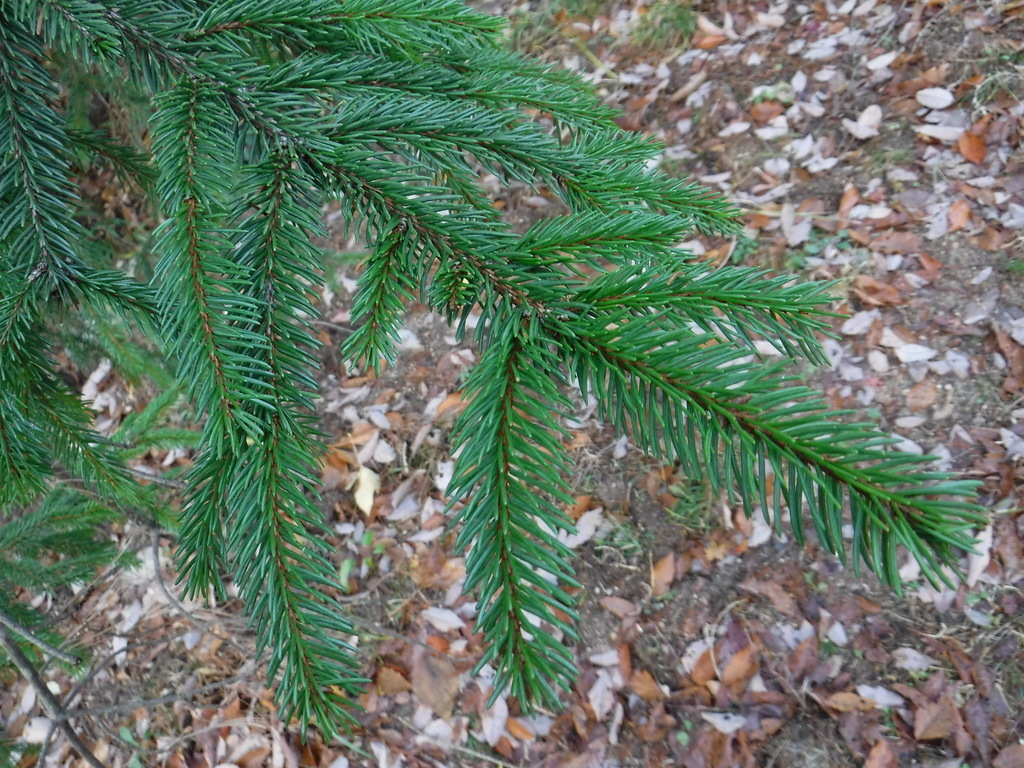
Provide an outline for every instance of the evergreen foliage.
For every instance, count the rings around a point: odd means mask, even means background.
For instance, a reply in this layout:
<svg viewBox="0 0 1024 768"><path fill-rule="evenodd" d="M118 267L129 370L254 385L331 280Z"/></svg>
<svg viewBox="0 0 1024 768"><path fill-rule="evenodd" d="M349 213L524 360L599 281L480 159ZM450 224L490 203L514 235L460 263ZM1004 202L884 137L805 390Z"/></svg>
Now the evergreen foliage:
<svg viewBox="0 0 1024 768"><path fill-rule="evenodd" d="M77 339L143 376L152 353L128 342L138 333L163 345L202 432L176 524L178 572L189 596L223 591L225 574L236 584L261 648L268 648L282 714L334 732L361 683L335 574L320 536L326 526L315 502L320 444L314 417L317 358L313 297L324 278L322 255L312 244L323 203L335 199L369 243L344 355L373 370L394 361L404 301L419 296L464 334L470 311L482 314L474 336L481 358L465 387L471 401L451 436L458 459L450 491L488 649L484 658L525 707L554 703L573 677L573 565L557 534L573 527L564 514L570 461L561 441L568 383L595 394L603 416L653 455L676 461L779 525L787 508L798 540L808 524L826 549L845 558L842 524L853 523L852 556L898 589L897 547L907 548L934 582L984 521L969 482L931 471L928 458L895 453L888 435L830 412L819 396L756 354L754 340L765 338L788 360L825 361L819 342L829 301L824 288L741 268L715 269L674 247L693 232L736 233L731 206L700 187L651 169L657 143L616 129L613 116L575 77L503 50L501 22L449 0L3 0L0 4L0 499L0 585L49 590L117 555L88 533L112 514L159 515L159 505L127 468L128 449L186 437L160 430L157 417L125 423L123 439L99 437L81 400L55 373L54 354L68 340L55 325L86 328ZM139 280L92 243L75 175L91 163L106 163L149 197L161 220L150 244L159 261L152 281ZM479 183L484 171L558 195L569 211L515 235ZM88 95L97 91L122 116L153 106L145 133L129 120L91 119ZM0 611L16 612L10 589L0 589ZM67 490L69 476L88 492Z"/></svg>

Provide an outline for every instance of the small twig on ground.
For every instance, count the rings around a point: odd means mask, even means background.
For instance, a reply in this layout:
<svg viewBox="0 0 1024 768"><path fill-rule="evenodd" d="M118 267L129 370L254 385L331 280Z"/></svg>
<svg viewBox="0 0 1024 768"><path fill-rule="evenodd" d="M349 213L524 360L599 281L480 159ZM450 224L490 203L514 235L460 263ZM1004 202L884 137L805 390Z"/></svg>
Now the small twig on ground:
<svg viewBox="0 0 1024 768"><path fill-rule="evenodd" d="M490 755L470 748L455 744L450 744L446 742L442 745L439 741L427 737L430 742L436 745L445 748L449 748L455 751L487 762L505 768L517 768L512 764ZM397 720L410 729L417 730L413 724L400 716Z"/></svg>
<svg viewBox="0 0 1024 768"><path fill-rule="evenodd" d="M66 718L89 717L119 712L132 711L137 708L141 707L145 708L189 700L200 694L232 685L246 680L255 670L256 662L248 662L238 674L229 678L200 686L189 691L148 699L138 699L122 703L93 708L86 707L69 711L64 714Z"/></svg>
<svg viewBox="0 0 1024 768"><path fill-rule="evenodd" d="M160 589L171 605L186 618L195 625L207 628L209 624L197 617L182 604L177 598L172 595L163 578L160 566L160 533L155 533L152 538L152 553L154 561L154 572Z"/></svg>
<svg viewBox="0 0 1024 768"><path fill-rule="evenodd" d="M171 642L184 636L185 632L175 635L162 637L150 640L132 643L126 647L110 653L93 666L85 676L73 687L71 691L64 699L62 706L66 712L89 683L104 669L112 663L119 655L138 648L156 645ZM47 754L51 746L53 732L56 728L56 722L51 722L47 733L42 742L39 755L36 764L42 768L45 764Z"/></svg>
<svg viewBox="0 0 1024 768"><path fill-rule="evenodd" d="M78 666L83 660L79 657L68 653L57 648L39 637L28 628L19 623L2 611L0 611L0 626L5 628L17 634L45 652L73 666Z"/></svg>
<svg viewBox="0 0 1024 768"><path fill-rule="evenodd" d="M81 757L94 768L107 768L84 743L69 722L69 715L41 677L31 662L5 627L0 627L0 644L15 666L33 687L44 709Z"/></svg>
<svg viewBox="0 0 1024 768"><path fill-rule="evenodd" d="M159 547L160 533L155 533L153 537L152 551L154 560L154 570L158 585L164 595L172 606L187 619L196 626L201 628L205 632L226 642L232 646L245 657L247 651L229 635L220 632L208 621L200 618L186 608L170 591L164 579L160 566L160 551Z"/></svg>

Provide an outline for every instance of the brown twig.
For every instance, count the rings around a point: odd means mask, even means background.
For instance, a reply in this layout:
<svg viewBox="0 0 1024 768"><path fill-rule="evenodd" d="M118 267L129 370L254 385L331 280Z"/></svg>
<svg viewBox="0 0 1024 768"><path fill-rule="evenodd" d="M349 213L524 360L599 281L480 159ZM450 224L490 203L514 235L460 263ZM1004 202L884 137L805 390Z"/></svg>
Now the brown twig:
<svg viewBox="0 0 1024 768"><path fill-rule="evenodd" d="M13 663L33 687L45 710L80 756L94 768L107 768L92 752L85 744L70 724L69 715L41 677L31 662L5 627L0 627L0 644Z"/></svg>
<svg viewBox="0 0 1024 768"><path fill-rule="evenodd" d="M79 657L68 653L57 648L39 637L33 632L0 610L0 626L17 634L46 653L74 666L78 666L83 660Z"/></svg>

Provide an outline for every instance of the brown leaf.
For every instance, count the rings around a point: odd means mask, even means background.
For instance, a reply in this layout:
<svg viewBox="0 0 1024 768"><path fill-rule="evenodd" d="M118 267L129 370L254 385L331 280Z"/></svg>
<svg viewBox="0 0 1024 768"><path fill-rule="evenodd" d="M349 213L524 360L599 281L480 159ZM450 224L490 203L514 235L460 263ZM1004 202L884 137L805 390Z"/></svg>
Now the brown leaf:
<svg viewBox="0 0 1024 768"><path fill-rule="evenodd" d="M378 669L374 680L378 693L383 696L388 696L403 692L412 690L412 686L403 673L395 667L388 665L382 665Z"/></svg>
<svg viewBox="0 0 1024 768"><path fill-rule="evenodd" d="M591 445L592 441L588 433L582 431L578 431L573 434L572 439L565 447L567 451L572 452Z"/></svg>
<svg viewBox="0 0 1024 768"><path fill-rule="evenodd" d="M949 228L949 232L954 232L960 230L969 222L971 210L970 205L966 200L961 198L955 201L950 207L948 212Z"/></svg>
<svg viewBox="0 0 1024 768"><path fill-rule="evenodd" d="M240 768L261 768L265 763L266 758L271 754L272 750L270 746L259 746L239 757L235 758L232 762Z"/></svg>
<svg viewBox="0 0 1024 768"><path fill-rule="evenodd" d="M812 635L797 646L789 656L788 666L794 682L802 682L816 665L818 660L818 641L816 636Z"/></svg>
<svg viewBox="0 0 1024 768"><path fill-rule="evenodd" d="M1024 768L1024 745L1020 744L1013 744L1002 750L994 759L992 764L993 768Z"/></svg>
<svg viewBox="0 0 1024 768"><path fill-rule="evenodd" d="M870 246L875 250L891 254L907 254L919 252L923 245L923 239L915 233L907 231L896 231L890 230L873 239Z"/></svg>
<svg viewBox="0 0 1024 768"><path fill-rule="evenodd" d="M767 101L761 101L753 105L750 110L750 116L757 124L763 124L776 117L782 114L786 110L779 101L765 100Z"/></svg>
<svg viewBox="0 0 1024 768"><path fill-rule="evenodd" d="M860 194L856 187L848 183L841 197L839 204L838 212L841 217L847 216L852 209L860 200Z"/></svg>
<svg viewBox="0 0 1024 768"><path fill-rule="evenodd" d="M863 768L899 768L899 760L889 742L884 739L880 739L873 746L866 760L863 765Z"/></svg>
<svg viewBox="0 0 1024 768"><path fill-rule="evenodd" d="M759 655L757 649L751 645L736 652L729 660L722 671L722 682L731 688L735 688L746 683L757 672Z"/></svg>
<svg viewBox="0 0 1024 768"><path fill-rule="evenodd" d="M858 694L851 692L838 692L830 696L824 700L824 704L829 708L839 712L863 712L875 710L876 706L874 701L863 697Z"/></svg>
<svg viewBox="0 0 1024 768"><path fill-rule="evenodd" d="M933 282L937 279L939 270L944 265L929 254L923 252L918 255L918 260L922 268L918 273L929 282Z"/></svg>
<svg viewBox="0 0 1024 768"><path fill-rule="evenodd" d="M853 291L865 305L874 306L897 305L905 303L899 292L894 286L879 281L869 275L859 275L855 281Z"/></svg>
<svg viewBox="0 0 1024 768"><path fill-rule="evenodd" d="M634 618L640 614L640 608L636 604L626 599L615 596L608 596L600 599L598 603L601 607L608 611L620 619L630 618Z"/></svg>
<svg viewBox="0 0 1024 768"><path fill-rule="evenodd" d="M1003 232L993 227L989 226L976 238L974 238L974 242L982 249L990 251L1000 251L1007 239Z"/></svg>
<svg viewBox="0 0 1024 768"><path fill-rule="evenodd" d="M779 584L775 582L763 581L752 579L748 579L739 585L742 590L768 598L778 611L792 618L800 620L803 616L794 598Z"/></svg>
<svg viewBox="0 0 1024 768"><path fill-rule="evenodd" d="M957 141L957 149L964 158L973 163L980 164L984 161L986 154L986 148L984 140L976 134L970 131L965 131Z"/></svg>
<svg viewBox="0 0 1024 768"><path fill-rule="evenodd" d="M933 380L926 378L914 386L907 392L906 399L907 406L912 413L921 411L933 405L937 399L938 395L938 389Z"/></svg>
<svg viewBox="0 0 1024 768"><path fill-rule="evenodd" d="M658 701L666 698L666 695L657 683L650 672L646 670L636 670L629 679L629 686L631 690L646 701Z"/></svg>
<svg viewBox="0 0 1024 768"><path fill-rule="evenodd" d="M448 658L425 652L414 661L412 672L412 689L417 698L442 719L450 719L459 690L459 675L453 664Z"/></svg>
<svg viewBox="0 0 1024 768"><path fill-rule="evenodd" d="M629 679L632 674L632 660L630 650L630 645L624 642L619 644L617 649L619 658L619 669L624 679Z"/></svg>
<svg viewBox="0 0 1024 768"><path fill-rule="evenodd" d="M670 587L675 575L675 554L670 552L655 563L651 570L651 579L652 595L655 597L661 597L668 593Z"/></svg>
<svg viewBox="0 0 1024 768"><path fill-rule="evenodd" d="M417 586L428 589L448 589L456 582L465 577L465 563L463 558L449 558L435 542L426 552L414 556L410 562L410 576Z"/></svg>
<svg viewBox="0 0 1024 768"><path fill-rule="evenodd" d="M728 38L724 35L713 34L702 36L697 42L696 47L703 50L711 49L719 46L727 42Z"/></svg>
<svg viewBox="0 0 1024 768"><path fill-rule="evenodd" d="M705 685L716 677L716 673L713 650L709 649L702 654L698 659L690 675L691 679L698 685Z"/></svg>
<svg viewBox="0 0 1024 768"><path fill-rule="evenodd" d="M663 703L659 702L652 707L652 712L644 722L635 728L636 735L641 739L651 743L664 741L668 734L677 724L677 720L664 711Z"/></svg>
<svg viewBox="0 0 1024 768"><path fill-rule="evenodd" d="M536 735L524 725L516 717L510 717L507 722L506 726L510 734L520 741L533 741Z"/></svg>
<svg viewBox="0 0 1024 768"><path fill-rule="evenodd" d="M952 734L959 722L959 713L953 700L948 694L944 694L936 702L929 702L917 709L914 722L914 737L919 740L934 740L946 738Z"/></svg>
<svg viewBox="0 0 1024 768"><path fill-rule="evenodd" d="M574 503L566 510L566 514L574 521L578 520L584 513L590 509L592 500L592 495L582 495L575 497Z"/></svg>

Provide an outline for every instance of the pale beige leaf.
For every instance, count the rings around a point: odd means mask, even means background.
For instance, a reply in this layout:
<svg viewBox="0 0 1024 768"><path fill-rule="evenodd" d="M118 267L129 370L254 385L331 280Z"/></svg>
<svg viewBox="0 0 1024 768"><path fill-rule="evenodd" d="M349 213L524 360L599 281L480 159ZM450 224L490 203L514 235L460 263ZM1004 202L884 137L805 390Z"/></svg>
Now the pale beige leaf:
<svg viewBox="0 0 1024 768"><path fill-rule="evenodd" d="M354 493L354 499L357 507L363 514L368 515L372 509L375 496L381 486L380 476L377 473L365 466L361 466L359 470L356 481Z"/></svg>

